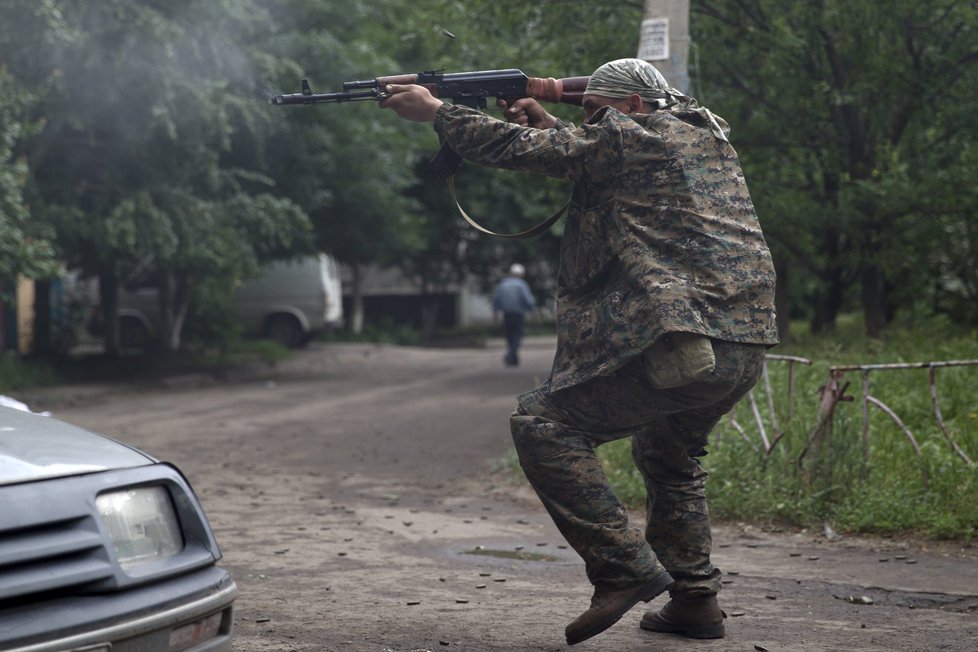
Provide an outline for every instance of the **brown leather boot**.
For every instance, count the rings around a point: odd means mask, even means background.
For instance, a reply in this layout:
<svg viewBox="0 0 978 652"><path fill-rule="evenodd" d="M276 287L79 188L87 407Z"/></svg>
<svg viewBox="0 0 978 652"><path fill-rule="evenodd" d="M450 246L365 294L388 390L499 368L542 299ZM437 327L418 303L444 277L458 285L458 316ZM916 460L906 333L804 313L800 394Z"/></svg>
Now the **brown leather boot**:
<svg viewBox="0 0 978 652"><path fill-rule="evenodd" d="M629 610L640 601L647 602L664 592L674 581L669 572L663 571L649 582L627 589L611 591L596 589L593 595L590 608L566 627L565 633L567 644L572 645L581 642L602 632L617 622Z"/></svg>
<svg viewBox="0 0 978 652"><path fill-rule="evenodd" d="M725 636L725 627L723 621L726 615L720 608L715 595L691 597L674 596L661 610L646 612L640 623L640 628L651 631L679 634L687 637L700 639L721 638Z"/></svg>

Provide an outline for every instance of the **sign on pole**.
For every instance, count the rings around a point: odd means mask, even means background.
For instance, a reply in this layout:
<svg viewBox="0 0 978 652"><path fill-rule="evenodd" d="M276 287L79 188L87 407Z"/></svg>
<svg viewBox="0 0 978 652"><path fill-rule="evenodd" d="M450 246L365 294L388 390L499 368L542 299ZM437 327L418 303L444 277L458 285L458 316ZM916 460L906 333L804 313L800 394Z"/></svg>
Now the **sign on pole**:
<svg viewBox="0 0 978 652"><path fill-rule="evenodd" d="M638 58L647 61L659 61L668 60L670 56L669 49L669 18L650 18L642 20L638 53Z"/></svg>

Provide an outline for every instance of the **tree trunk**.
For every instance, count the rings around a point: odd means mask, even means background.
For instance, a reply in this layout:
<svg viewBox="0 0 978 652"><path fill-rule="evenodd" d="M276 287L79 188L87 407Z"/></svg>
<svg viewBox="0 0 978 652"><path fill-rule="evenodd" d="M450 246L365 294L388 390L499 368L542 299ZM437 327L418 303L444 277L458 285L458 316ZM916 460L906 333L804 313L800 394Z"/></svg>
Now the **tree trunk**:
<svg viewBox="0 0 978 652"><path fill-rule="evenodd" d="M350 263L352 274L352 313L350 322L351 332L356 335L363 333L364 319L364 300L362 286L362 271L359 263Z"/></svg>
<svg viewBox="0 0 978 652"><path fill-rule="evenodd" d="M439 310L438 299L429 295L422 298L421 317L421 337L426 340L433 338L437 325L437 319Z"/></svg>
<svg viewBox="0 0 978 652"><path fill-rule="evenodd" d="M159 303L161 319L161 345L166 352L175 352L179 350L182 342L182 330L188 310L189 305L187 284L185 280L179 278L171 272L164 271L160 273L159 292Z"/></svg>
<svg viewBox="0 0 978 652"><path fill-rule="evenodd" d="M861 272L862 299L866 336L878 339L882 337L887 321L887 296L884 275L878 264L874 262L865 262Z"/></svg>
<svg viewBox="0 0 978 652"><path fill-rule="evenodd" d="M113 356L118 356L120 352L120 346L118 316L118 281L113 264L105 264L98 267L100 303L102 311L104 346L106 354Z"/></svg>
<svg viewBox="0 0 978 652"><path fill-rule="evenodd" d="M843 273L839 266L838 258L841 245L841 237L837 228L827 227L823 230L822 249L827 261L825 271L819 276L823 281L823 285L820 291L816 293L816 303L811 324L811 331L816 334L826 332L834 329L837 316L841 308L844 294L842 278Z"/></svg>
<svg viewBox="0 0 978 652"><path fill-rule="evenodd" d="M812 332L817 334L834 330L837 317L842 306L844 291L844 285L841 278L841 271L833 271L830 275L828 282L822 293L818 295L811 327Z"/></svg>

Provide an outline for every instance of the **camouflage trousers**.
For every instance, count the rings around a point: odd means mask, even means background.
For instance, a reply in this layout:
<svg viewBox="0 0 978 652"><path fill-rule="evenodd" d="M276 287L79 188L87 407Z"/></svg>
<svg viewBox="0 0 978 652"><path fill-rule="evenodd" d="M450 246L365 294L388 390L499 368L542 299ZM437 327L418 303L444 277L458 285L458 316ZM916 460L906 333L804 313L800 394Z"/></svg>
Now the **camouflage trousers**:
<svg viewBox="0 0 978 652"><path fill-rule="evenodd" d="M668 570L676 580L672 594L715 594L720 589L720 572L710 562L712 539L705 489L707 473L696 459L706 454L709 433L716 424L756 382L762 370L765 347L714 341L716 367L709 376L675 389L656 389L648 380L642 355L617 371L556 392L550 391L547 383L519 397L519 404L510 421L514 443L524 472L565 539L585 561L588 578L596 588L611 590L634 586ZM627 513L613 492L595 453L595 446L630 436L633 458L644 479L647 495L647 522L644 534L629 524Z"/></svg>

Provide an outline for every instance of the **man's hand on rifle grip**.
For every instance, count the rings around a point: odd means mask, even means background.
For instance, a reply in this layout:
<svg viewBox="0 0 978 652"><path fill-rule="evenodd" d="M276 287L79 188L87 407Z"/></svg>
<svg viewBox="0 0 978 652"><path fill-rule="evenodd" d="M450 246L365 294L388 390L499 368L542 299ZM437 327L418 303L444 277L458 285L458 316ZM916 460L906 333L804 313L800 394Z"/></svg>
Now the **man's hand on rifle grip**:
<svg viewBox="0 0 978 652"><path fill-rule="evenodd" d="M523 98L511 101L501 98L497 100L497 107L504 108L503 115L509 122L539 129L546 129L553 128L556 124L556 118L547 112L535 98Z"/></svg>

